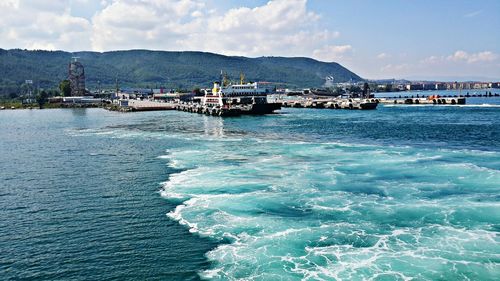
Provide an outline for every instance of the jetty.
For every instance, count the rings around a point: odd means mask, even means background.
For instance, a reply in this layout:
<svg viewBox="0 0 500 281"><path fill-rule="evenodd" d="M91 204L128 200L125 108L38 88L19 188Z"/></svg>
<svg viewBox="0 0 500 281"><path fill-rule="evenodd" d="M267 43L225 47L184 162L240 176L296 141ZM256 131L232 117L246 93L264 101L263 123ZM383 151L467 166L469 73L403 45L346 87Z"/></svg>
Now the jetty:
<svg viewBox="0 0 500 281"><path fill-rule="evenodd" d="M228 116L251 115L257 115L272 114L276 110L282 109L280 103L252 104L247 104L225 105L221 106L217 105L204 104L197 102L187 101L189 102L183 102L181 101L175 104L175 110L181 111L216 116ZM264 106L266 108L261 108Z"/></svg>
<svg viewBox="0 0 500 281"><path fill-rule="evenodd" d="M447 97L431 96L429 97L420 97L416 98L412 97L400 98L378 98L378 101L383 104L396 104L417 105L421 104L432 105L462 105L466 104L466 97Z"/></svg>
<svg viewBox="0 0 500 281"><path fill-rule="evenodd" d="M268 103L255 104L251 103L245 104L224 104L221 106L217 104L204 104L198 100L185 101L179 100L171 102L161 102L149 100L138 100L128 99L118 100L118 106L109 108L121 111L142 111L165 110L174 110L216 116L262 115L272 113L282 107L305 108L315 108L359 110L375 110L379 102L379 99L343 98L317 98L315 99L285 99L287 100L278 99Z"/></svg>
<svg viewBox="0 0 500 281"><path fill-rule="evenodd" d="M129 111L147 111L168 110L175 110L176 108L176 103L161 102L149 100L142 100L126 99L122 99L124 100L119 100L119 104L121 108L127 109Z"/></svg>
<svg viewBox="0 0 500 281"><path fill-rule="evenodd" d="M283 107L304 108L318 108L337 109L360 110L371 110L376 109L379 102L377 99L370 98L366 99L360 98L309 98L305 99L278 99L277 101L281 103Z"/></svg>

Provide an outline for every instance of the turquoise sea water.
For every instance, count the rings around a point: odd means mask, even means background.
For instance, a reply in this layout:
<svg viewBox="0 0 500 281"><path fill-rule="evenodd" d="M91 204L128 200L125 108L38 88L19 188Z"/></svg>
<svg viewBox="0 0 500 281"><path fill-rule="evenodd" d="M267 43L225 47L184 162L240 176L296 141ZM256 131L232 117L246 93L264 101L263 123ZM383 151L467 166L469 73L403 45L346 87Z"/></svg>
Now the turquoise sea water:
<svg viewBox="0 0 500 281"><path fill-rule="evenodd" d="M465 106L382 106L373 112L284 108L280 114L259 117L217 118L181 112L116 113L97 109L81 110L0 111L1 184L0 267L2 279L65 280L111 279L172 280L198 279L233 280L437 280L496 280L500 273L500 99L478 99Z"/></svg>

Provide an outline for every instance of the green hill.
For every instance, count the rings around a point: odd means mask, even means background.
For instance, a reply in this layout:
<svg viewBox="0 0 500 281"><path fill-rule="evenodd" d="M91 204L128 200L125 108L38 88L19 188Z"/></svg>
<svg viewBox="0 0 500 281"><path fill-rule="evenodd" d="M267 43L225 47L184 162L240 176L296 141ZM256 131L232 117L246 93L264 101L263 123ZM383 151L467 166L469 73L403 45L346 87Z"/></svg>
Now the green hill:
<svg viewBox="0 0 500 281"><path fill-rule="evenodd" d="M99 82L103 88L114 87L116 78L121 87L158 87L190 89L196 87L208 87L213 81L218 80L221 70L227 72L230 78L239 79L239 73L243 71L248 81L266 81L283 83L288 87L321 87L325 82L325 76L333 76L335 82L360 81L360 77L337 63L327 63L308 58L262 57L254 58L227 56L202 52L175 52L142 50L116 51L100 53L96 52L78 52L72 53L60 51L32 51L15 49L11 50L0 49L0 94L7 94L19 91L20 87L25 80L32 80L43 89L55 88L59 82L67 77L67 66L73 56L79 57L79 61L85 66L87 88L95 89Z"/></svg>

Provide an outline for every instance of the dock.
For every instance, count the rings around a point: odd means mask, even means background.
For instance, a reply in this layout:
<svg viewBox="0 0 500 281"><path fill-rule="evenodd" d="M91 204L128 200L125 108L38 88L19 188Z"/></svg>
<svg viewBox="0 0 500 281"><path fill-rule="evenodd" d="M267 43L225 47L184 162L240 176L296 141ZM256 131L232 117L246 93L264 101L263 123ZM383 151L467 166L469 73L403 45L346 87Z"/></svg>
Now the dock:
<svg viewBox="0 0 500 281"><path fill-rule="evenodd" d="M225 106L212 106L202 105L201 103L191 101L161 102L146 100L118 100L119 105L117 108L121 111L142 111L165 110L174 110L216 116L258 115L270 113L283 107L306 108L346 109L353 110L369 110L376 109L379 102L377 99L366 99L354 98L344 99L320 98L318 99L307 99L285 100L278 99L271 103L254 105L253 104Z"/></svg>
<svg viewBox="0 0 500 281"><path fill-rule="evenodd" d="M254 104L246 104L217 106L205 105L195 102L178 102L175 106L176 110L194 113L216 116L229 116L252 115L257 115L270 114L277 110L281 109L281 103Z"/></svg>
<svg viewBox="0 0 500 281"><path fill-rule="evenodd" d="M279 99L283 107L304 108L318 108L337 109L360 110L371 110L376 109L378 103L377 99L346 98L345 98L313 98L309 99Z"/></svg>
<svg viewBox="0 0 500 281"><path fill-rule="evenodd" d="M396 104L403 105L462 105L466 104L466 97L455 96L447 97L434 97L424 97L364 98L317 97L301 98L277 98L271 103L266 104L266 111L271 112L282 107L297 108L336 109L359 110L373 110L377 108L378 104L383 104L392 105ZM258 105L246 104L227 106L213 106L203 105L198 101L187 101L161 102L150 100L141 100L125 99L117 101L116 110L123 111L144 111L167 110L175 110L214 116L233 116L263 114L258 112L254 112L256 107L264 105Z"/></svg>
<svg viewBox="0 0 500 281"><path fill-rule="evenodd" d="M396 104L417 105L421 104L434 105L462 105L466 104L466 97L436 97L434 98L378 98L378 101L383 104Z"/></svg>
<svg viewBox="0 0 500 281"><path fill-rule="evenodd" d="M128 109L130 111L146 111L169 110L175 110L176 108L176 104L174 103L159 102L155 101L147 100L136 100L130 99L128 100L120 100L120 107Z"/></svg>

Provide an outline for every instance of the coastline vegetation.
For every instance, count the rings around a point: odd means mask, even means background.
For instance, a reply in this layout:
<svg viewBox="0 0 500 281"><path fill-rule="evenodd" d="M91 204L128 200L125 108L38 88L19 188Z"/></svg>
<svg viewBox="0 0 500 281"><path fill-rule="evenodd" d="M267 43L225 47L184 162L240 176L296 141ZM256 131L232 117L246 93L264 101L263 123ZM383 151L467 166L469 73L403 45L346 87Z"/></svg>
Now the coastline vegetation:
<svg viewBox="0 0 500 281"><path fill-rule="evenodd" d="M363 79L336 62L323 62L308 58L262 57L254 58L229 56L200 52L174 52L141 50L117 51L101 53L91 52L33 51L16 49L10 50L0 49L0 96L7 96L12 93L19 93L27 90L31 87L36 88L50 89L59 88L59 82L67 77L67 66L72 56L78 56L85 68L86 87L93 90L99 88L116 88L117 83L121 89L126 87L143 88L190 89L197 87L205 88L220 78L220 70L226 71L229 76L238 77L243 70L246 76L255 81L265 81L282 83L285 88L298 88L321 87L325 84L325 77L333 76L336 82L360 81ZM33 84L24 83L27 79L32 80Z"/></svg>

